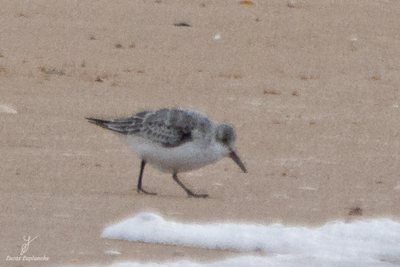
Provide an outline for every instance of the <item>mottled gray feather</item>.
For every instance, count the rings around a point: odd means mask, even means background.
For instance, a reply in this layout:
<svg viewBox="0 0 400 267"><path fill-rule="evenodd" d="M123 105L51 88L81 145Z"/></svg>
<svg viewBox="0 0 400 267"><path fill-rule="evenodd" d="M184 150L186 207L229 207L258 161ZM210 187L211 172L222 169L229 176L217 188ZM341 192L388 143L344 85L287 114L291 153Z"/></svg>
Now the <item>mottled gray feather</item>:
<svg viewBox="0 0 400 267"><path fill-rule="evenodd" d="M142 111L126 118L107 120L91 118L86 118L91 122L104 128L106 128L124 135L136 135L147 139L159 144L164 147L176 147L182 145L183 143L192 141L198 136L204 136L207 131L209 131L212 126L211 122L205 117L190 111L174 108L172 109L164 108L155 111L149 110Z"/></svg>

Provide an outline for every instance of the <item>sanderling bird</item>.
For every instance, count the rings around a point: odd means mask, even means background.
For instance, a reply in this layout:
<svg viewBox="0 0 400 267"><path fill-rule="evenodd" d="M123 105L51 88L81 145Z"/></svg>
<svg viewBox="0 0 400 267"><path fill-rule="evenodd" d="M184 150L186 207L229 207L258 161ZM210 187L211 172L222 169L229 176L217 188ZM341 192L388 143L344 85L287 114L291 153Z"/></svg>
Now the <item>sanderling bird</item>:
<svg viewBox="0 0 400 267"><path fill-rule="evenodd" d="M177 174L181 172L185 172L200 168L209 164L215 163L224 157L229 157L246 173L247 171L245 166L237 155L235 148L235 132L232 126L228 124L213 123L205 116L192 111L176 108L164 108L156 110L146 110L136 113L129 117L109 120L94 118L86 118L90 122L107 129L117 132L133 151L137 153L141 161L137 187L137 191L147 194L156 194L147 191L142 188L142 182L143 174L146 162L163 172L171 173L173 178L186 192L191 197L199 197L204 198L209 196L206 194L195 194L182 183L178 178Z"/></svg>

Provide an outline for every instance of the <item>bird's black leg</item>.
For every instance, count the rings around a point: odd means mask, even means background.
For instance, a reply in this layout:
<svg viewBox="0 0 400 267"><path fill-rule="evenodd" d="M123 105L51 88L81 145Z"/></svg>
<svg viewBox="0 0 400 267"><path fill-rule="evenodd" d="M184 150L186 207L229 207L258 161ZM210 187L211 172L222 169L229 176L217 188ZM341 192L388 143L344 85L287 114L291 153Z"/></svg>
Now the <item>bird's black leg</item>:
<svg viewBox="0 0 400 267"><path fill-rule="evenodd" d="M194 193L185 186L178 178L176 173L173 173L173 179L185 190L189 197L203 198L207 198L208 196L208 194L196 194Z"/></svg>
<svg viewBox="0 0 400 267"><path fill-rule="evenodd" d="M138 179L138 183L137 188L138 193L143 193L152 195L156 195L156 193L149 192L143 189L142 188L142 179L144 170L146 163L146 161L144 160L141 161L140 171Z"/></svg>

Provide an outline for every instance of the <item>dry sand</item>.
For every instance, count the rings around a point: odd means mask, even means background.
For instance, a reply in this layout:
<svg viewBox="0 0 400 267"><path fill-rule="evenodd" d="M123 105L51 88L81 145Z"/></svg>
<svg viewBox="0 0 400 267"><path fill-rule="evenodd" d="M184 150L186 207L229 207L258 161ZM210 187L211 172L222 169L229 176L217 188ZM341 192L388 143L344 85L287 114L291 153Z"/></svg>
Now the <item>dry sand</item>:
<svg viewBox="0 0 400 267"><path fill-rule="evenodd" d="M399 132L400 94L400 4L394 0L339 1L261 0L250 6L231 1L140 0L130 1L2 1L0 41L0 147L1 153L0 266L35 266L56 264L91 263L109 264L115 260L148 261L176 260L185 257L196 260L216 260L236 253L100 239L100 233L105 226L144 210L155 211L168 218L184 221L232 221L265 223L279 222L288 225L319 225L330 220L387 217L398 219L400 214L400 136ZM146 169L144 187L159 192L158 196L139 195L134 191L140 162L112 133L85 122L84 116L120 117L147 108L166 107L190 108L205 113L213 120L232 123L237 128L237 149L250 173L245 174L229 159L193 172L180 175L183 181L199 192L210 193L210 199L187 198L184 191L167 175L150 168ZM5 261L7 256L19 256L24 236L39 237L30 244L28 255L50 257L48 262L33 263ZM109 250L120 250L121 256L104 254ZM191 27L173 26L180 22L187 22ZM358 208L358 216L351 215L351 208Z"/></svg>

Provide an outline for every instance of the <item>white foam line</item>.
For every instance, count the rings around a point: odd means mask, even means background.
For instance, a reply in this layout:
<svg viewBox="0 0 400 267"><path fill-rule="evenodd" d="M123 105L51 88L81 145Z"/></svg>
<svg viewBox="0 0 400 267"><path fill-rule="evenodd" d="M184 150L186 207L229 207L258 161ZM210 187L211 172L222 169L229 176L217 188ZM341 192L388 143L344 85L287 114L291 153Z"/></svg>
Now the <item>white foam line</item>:
<svg viewBox="0 0 400 267"><path fill-rule="evenodd" d="M286 227L280 224L265 225L222 223L200 224L187 224L164 220L161 216L151 213L140 213L133 217L105 228L101 236L105 238L166 244L214 249L222 249L242 251L263 251L270 255L286 255L286 257L317 258L332 261L339 258L348 260L361 259L376 260L384 255L396 255L400 258L400 223L385 219L358 221L347 223L337 221L328 223L318 228L294 227Z"/></svg>

